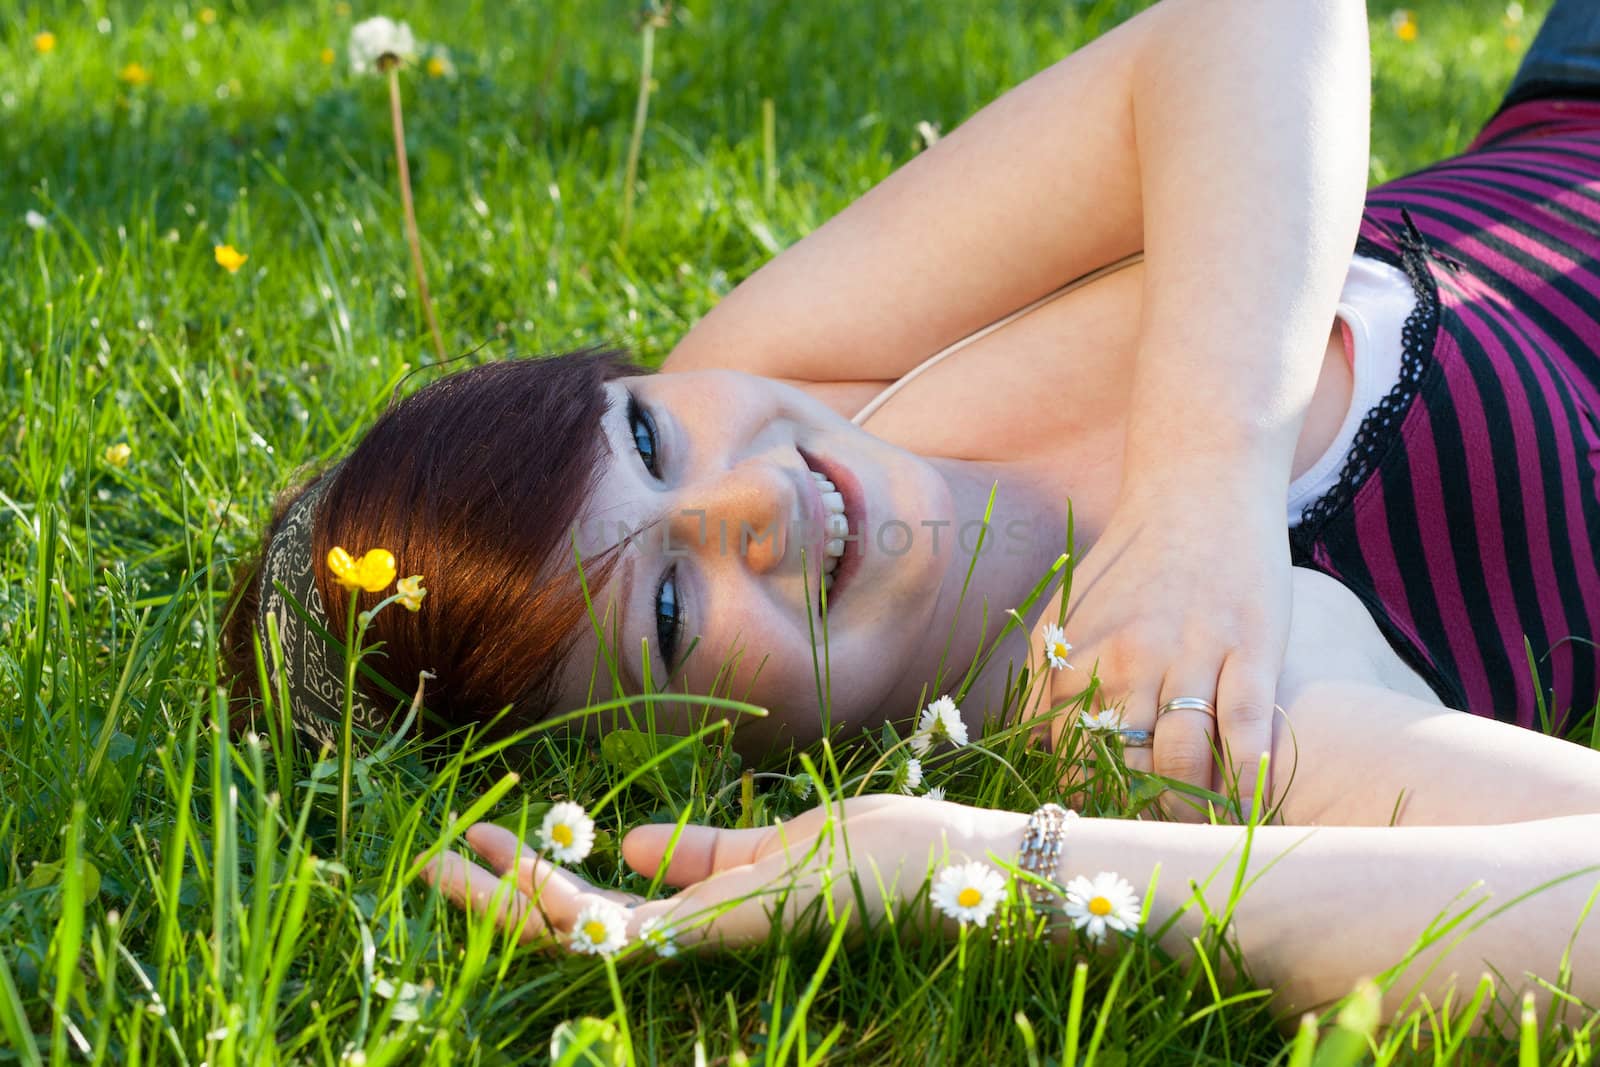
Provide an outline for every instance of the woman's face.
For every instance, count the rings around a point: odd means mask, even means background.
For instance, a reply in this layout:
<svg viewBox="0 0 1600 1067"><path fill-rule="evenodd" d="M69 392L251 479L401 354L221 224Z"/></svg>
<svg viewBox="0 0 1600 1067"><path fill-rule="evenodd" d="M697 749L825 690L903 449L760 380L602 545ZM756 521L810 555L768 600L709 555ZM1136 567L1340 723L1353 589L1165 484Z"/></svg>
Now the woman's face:
<svg viewBox="0 0 1600 1067"><path fill-rule="evenodd" d="M908 671L924 666L928 646L944 636L934 625L952 548L931 543L927 524L954 519L951 489L935 465L859 430L813 397L783 383L735 372L710 371L630 377L609 382L610 407L601 424L605 444L595 492L582 513L577 534L581 556L590 560L615 547L615 565L592 599L626 691L639 694L647 677L654 688L733 697L769 708L770 718L740 725L742 747L812 742L824 731L820 677L830 693L831 722L850 724L913 710L884 707ZM579 707L590 700L590 676L600 676L592 700L610 697L607 664L594 633L580 634L561 685L561 707ZM657 708L657 723L670 733L698 719L691 706ZM824 582L828 586L825 622L821 603Z"/></svg>

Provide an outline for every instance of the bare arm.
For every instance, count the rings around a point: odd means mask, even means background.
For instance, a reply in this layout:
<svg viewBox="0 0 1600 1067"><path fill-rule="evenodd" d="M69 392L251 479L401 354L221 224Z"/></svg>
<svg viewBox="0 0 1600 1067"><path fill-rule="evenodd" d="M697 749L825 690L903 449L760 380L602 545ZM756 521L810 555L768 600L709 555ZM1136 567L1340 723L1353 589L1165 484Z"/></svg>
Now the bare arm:
<svg viewBox="0 0 1600 1067"><path fill-rule="evenodd" d="M894 380L930 353L1071 279L1147 245L1164 295L1144 316L1155 347L1200 315L1222 330L1215 344L1227 350L1219 378L1245 360L1279 363L1292 348L1322 350L1310 335L1326 327L1353 238L1365 173L1367 115L1365 25L1355 0L1283 4L1265 0L1169 0L1124 24L1002 97L741 285L689 334L667 362L667 370L719 366L805 381ZM1186 363L1205 367L1210 353L1198 353Z"/></svg>

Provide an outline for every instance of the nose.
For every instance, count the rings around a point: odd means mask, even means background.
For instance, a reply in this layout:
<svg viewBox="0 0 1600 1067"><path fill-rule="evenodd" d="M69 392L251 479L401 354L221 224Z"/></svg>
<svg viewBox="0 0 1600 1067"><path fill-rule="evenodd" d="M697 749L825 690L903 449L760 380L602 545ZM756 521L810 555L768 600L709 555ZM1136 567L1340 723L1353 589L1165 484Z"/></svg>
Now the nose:
<svg viewBox="0 0 1600 1067"><path fill-rule="evenodd" d="M799 517L795 479L775 462L751 460L710 474L681 489L669 525L673 550L705 554L724 559L739 559L755 573L766 573L779 568L786 554L793 521Z"/></svg>

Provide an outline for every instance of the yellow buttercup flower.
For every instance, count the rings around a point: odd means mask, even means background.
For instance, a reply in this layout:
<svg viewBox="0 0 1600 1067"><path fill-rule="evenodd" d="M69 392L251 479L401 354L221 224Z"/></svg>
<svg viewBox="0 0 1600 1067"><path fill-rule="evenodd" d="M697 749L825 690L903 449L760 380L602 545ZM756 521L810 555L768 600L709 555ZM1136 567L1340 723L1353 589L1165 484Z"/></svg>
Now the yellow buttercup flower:
<svg viewBox="0 0 1600 1067"><path fill-rule="evenodd" d="M42 54L48 54L55 50L57 43L57 39L54 33L47 31L43 31L33 36L32 43L36 51Z"/></svg>
<svg viewBox="0 0 1600 1067"><path fill-rule="evenodd" d="M217 16L216 12L213 8L207 7L201 9L198 14L199 21L204 24L209 25L215 23Z"/></svg>
<svg viewBox="0 0 1600 1067"><path fill-rule="evenodd" d="M395 580L396 564L393 554L383 549L371 549L357 561L345 548L336 546L328 554L327 563L340 585L349 590L360 589L370 593L380 592Z"/></svg>
<svg viewBox="0 0 1600 1067"><path fill-rule="evenodd" d="M231 274L236 273L248 259L248 255L240 252L230 244L214 246L214 254L216 262Z"/></svg>
<svg viewBox="0 0 1600 1067"><path fill-rule="evenodd" d="M332 48L326 47L320 51L320 60L324 66L330 66L334 63L336 56L335 52Z"/></svg>
<svg viewBox="0 0 1600 1067"><path fill-rule="evenodd" d="M421 585L423 575L413 575L399 580L397 584L397 601L408 610L414 612L419 611L427 594L428 590Z"/></svg>
<svg viewBox="0 0 1600 1067"><path fill-rule="evenodd" d="M152 79L151 73L138 62L130 62L120 69L118 76L120 80L131 86L142 86L148 84Z"/></svg>
<svg viewBox="0 0 1600 1067"><path fill-rule="evenodd" d="M132 449L127 443L123 442L106 447L104 454L104 459L110 465L121 468L126 466L131 456Z"/></svg>

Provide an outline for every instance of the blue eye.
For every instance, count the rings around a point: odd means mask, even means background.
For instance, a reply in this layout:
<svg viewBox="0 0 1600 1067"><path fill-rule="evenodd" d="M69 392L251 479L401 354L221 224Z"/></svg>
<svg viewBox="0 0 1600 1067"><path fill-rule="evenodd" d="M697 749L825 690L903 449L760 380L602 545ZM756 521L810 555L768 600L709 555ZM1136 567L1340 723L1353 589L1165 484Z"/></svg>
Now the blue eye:
<svg viewBox="0 0 1600 1067"><path fill-rule="evenodd" d="M683 626L683 615L676 587L676 565L666 571L657 589L655 603L656 630L659 653L669 669L674 665Z"/></svg>
<svg viewBox="0 0 1600 1067"><path fill-rule="evenodd" d="M630 392L627 407L627 419L637 451L647 471L659 479L661 475L659 464L659 441L655 421L648 411L642 407Z"/></svg>

